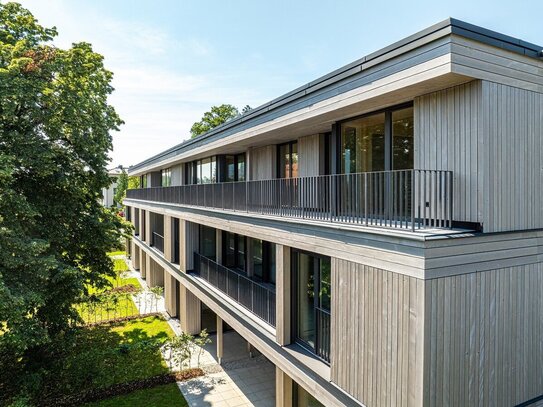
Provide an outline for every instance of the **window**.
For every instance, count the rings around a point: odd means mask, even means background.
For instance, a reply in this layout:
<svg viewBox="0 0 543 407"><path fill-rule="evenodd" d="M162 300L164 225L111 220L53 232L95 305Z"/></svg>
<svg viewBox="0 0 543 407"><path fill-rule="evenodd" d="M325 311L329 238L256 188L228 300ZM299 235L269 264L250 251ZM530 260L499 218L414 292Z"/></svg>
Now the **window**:
<svg viewBox="0 0 543 407"><path fill-rule="evenodd" d="M278 146L278 154L279 158L278 161L279 165L278 172L278 178L294 178L298 177L298 164L297 141L286 143Z"/></svg>
<svg viewBox="0 0 543 407"><path fill-rule="evenodd" d="M186 184L200 184L217 183L217 161L215 156L212 156L199 160L188 163L186 163Z"/></svg>
<svg viewBox="0 0 543 407"><path fill-rule="evenodd" d="M147 175L145 174L140 176L140 182L141 188L147 188Z"/></svg>
<svg viewBox="0 0 543 407"><path fill-rule="evenodd" d="M253 272L255 280L273 284L276 284L276 277L275 244L258 239L252 239L252 250Z"/></svg>
<svg viewBox="0 0 543 407"><path fill-rule="evenodd" d="M236 155L226 155L225 158L226 173L224 178L225 182L245 181L245 155L244 153Z"/></svg>
<svg viewBox="0 0 543 407"><path fill-rule="evenodd" d="M295 407L324 407L324 405L295 382L293 382L293 396L294 400L293 405Z"/></svg>
<svg viewBox="0 0 543 407"><path fill-rule="evenodd" d="M171 186L171 168L169 168L161 170L161 186L163 187L167 187Z"/></svg>
<svg viewBox="0 0 543 407"><path fill-rule="evenodd" d="M362 117L340 123L340 151L341 173L345 174L365 172L394 170L413 169L413 150L414 146L413 127L413 106L393 109L382 112L366 115Z"/></svg>
<svg viewBox="0 0 543 407"><path fill-rule="evenodd" d="M222 235L223 243L223 262L226 267L237 269L244 271L246 270L246 238L240 235L224 231Z"/></svg>
<svg viewBox="0 0 543 407"><path fill-rule="evenodd" d="M323 359L329 362L330 342L331 269L331 264L329 258L294 250L292 260L294 297L293 318L294 337L297 342L310 349Z"/></svg>
<svg viewBox="0 0 543 407"><path fill-rule="evenodd" d="M200 225L199 230L199 253L203 256L215 261L216 259L216 229L206 226Z"/></svg>

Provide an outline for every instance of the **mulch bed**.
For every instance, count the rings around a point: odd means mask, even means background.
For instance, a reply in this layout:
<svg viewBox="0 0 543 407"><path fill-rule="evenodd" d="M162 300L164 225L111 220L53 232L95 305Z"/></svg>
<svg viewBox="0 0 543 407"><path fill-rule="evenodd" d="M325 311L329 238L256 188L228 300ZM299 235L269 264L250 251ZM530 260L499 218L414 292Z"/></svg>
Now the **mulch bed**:
<svg viewBox="0 0 543 407"><path fill-rule="evenodd" d="M77 406L86 403L99 401L116 396L132 393L137 390L152 388L161 385L183 381L202 376L206 373L200 368L193 368L178 372L174 372L134 381L130 382L117 384L106 388L89 390L76 394L54 399L40 401L38 406L47 407L60 406L64 407L73 406Z"/></svg>
<svg viewBox="0 0 543 407"><path fill-rule="evenodd" d="M127 284L125 285L113 288L107 291L107 292L112 293L112 292L125 293L133 293L137 291L137 289L135 285L131 284Z"/></svg>

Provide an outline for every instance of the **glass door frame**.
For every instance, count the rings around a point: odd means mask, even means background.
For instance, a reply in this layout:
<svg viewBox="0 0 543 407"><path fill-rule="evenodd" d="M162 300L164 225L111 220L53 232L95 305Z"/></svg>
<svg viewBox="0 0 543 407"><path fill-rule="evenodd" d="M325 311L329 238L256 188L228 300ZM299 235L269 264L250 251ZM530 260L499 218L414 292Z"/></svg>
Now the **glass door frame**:
<svg viewBox="0 0 543 407"><path fill-rule="evenodd" d="M320 309L318 290L320 286L320 263L323 259L331 262L331 257L295 248L291 248L291 291L292 295L291 312L291 340L303 347L322 360L329 365L329 360L324 359L318 352L322 338L319 338L317 322L317 310ZM313 311L314 317L315 343L314 347L298 336L298 259L300 254L311 256L319 261L314 263L313 291ZM329 294L331 299L332 293Z"/></svg>

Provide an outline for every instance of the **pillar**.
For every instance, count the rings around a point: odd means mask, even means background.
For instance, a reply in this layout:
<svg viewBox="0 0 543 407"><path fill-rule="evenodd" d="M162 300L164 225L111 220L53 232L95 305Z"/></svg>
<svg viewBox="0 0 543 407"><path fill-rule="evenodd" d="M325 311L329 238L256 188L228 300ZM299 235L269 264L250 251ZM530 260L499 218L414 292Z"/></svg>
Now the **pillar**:
<svg viewBox="0 0 543 407"><path fill-rule="evenodd" d="M164 257L167 261L171 262L173 257L172 248L172 217L167 215L163 215L164 223Z"/></svg>
<svg viewBox="0 0 543 407"><path fill-rule="evenodd" d="M140 268L140 249L133 241L132 243L132 255L131 259L132 263L132 267L136 270L139 270Z"/></svg>
<svg viewBox="0 0 543 407"><path fill-rule="evenodd" d="M158 286L164 287L164 268L149 256L147 256L150 261L147 276L147 283L149 287L153 287Z"/></svg>
<svg viewBox="0 0 543 407"><path fill-rule="evenodd" d="M223 345L224 341L223 332L223 320L217 314L216 321L216 327L217 335L216 339L217 351L217 357L219 365L221 364L223 356Z"/></svg>
<svg viewBox="0 0 543 407"><path fill-rule="evenodd" d="M152 233L151 226L151 215L150 211L146 210L145 213L145 220L144 218L145 224L145 241L150 247L151 243L151 237Z"/></svg>
<svg viewBox="0 0 543 407"><path fill-rule="evenodd" d="M179 304L180 316L179 316L181 328L183 331L193 335L199 334L201 330L201 301L194 295L181 283L179 294Z"/></svg>
<svg viewBox="0 0 543 407"><path fill-rule="evenodd" d="M141 241L145 241L145 236L142 235L142 230L144 229L143 225L145 220L144 216L144 212L146 212L140 208L139 207L138 214L138 219L139 217L138 223L139 221L138 235Z"/></svg>
<svg viewBox="0 0 543 407"><path fill-rule="evenodd" d="M276 246L276 341L282 346L287 345L291 343L291 267L291 254L290 247L278 244Z"/></svg>
<svg viewBox="0 0 543 407"><path fill-rule="evenodd" d="M141 256L140 257L140 274L142 279L146 279L147 277L148 263L148 259L149 257L143 249L141 249L140 252Z"/></svg>
<svg viewBox="0 0 543 407"><path fill-rule="evenodd" d="M165 306L166 310L171 317L177 317L176 303L180 300L177 298L176 285L176 280L168 271L164 270L164 292Z"/></svg>
<svg viewBox="0 0 543 407"><path fill-rule="evenodd" d="M293 382L291 378L284 372L278 367L276 367L276 407L293 407Z"/></svg>
<svg viewBox="0 0 543 407"><path fill-rule="evenodd" d="M216 259L217 263L222 264L223 264L223 258L222 247L223 249L222 240L222 230L218 229L216 229Z"/></svg>

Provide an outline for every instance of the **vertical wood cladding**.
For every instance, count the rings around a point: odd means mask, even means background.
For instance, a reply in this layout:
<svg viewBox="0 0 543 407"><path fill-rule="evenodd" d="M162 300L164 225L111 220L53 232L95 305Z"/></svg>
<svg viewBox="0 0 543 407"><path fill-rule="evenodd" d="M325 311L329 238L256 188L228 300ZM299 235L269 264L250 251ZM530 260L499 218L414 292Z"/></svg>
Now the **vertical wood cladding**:
<svg viewBox="0 0 543 407"><path fill-rule="evenodd" d="M452 170L454 179L454 195L453 208L455 220L482 223L485 232L511 231L543 227L542 182L543 94L487 81L474 81L469 83L425 95L415 99L415 168Z"/></svg>
<svg viewBox="0 0 543 407"><path fill-rule="evenodd" d="M543 364L543 302L541 296L543 289L543 267L541 263L436 279L426 281L425 310L426 314L425 333L425 379L424 404L429 406L442 405L474 405L507 406L515 405L543 394L543 376L541 372Z"/></svg>
<svg viewBox="0 0 543 407"><path fill-rule="evenodd" d="M422 369L423 345L424 281L418 279L379 269L338 259L332 259L332 321L331 380L367 406L422 406Z"/></svg>

